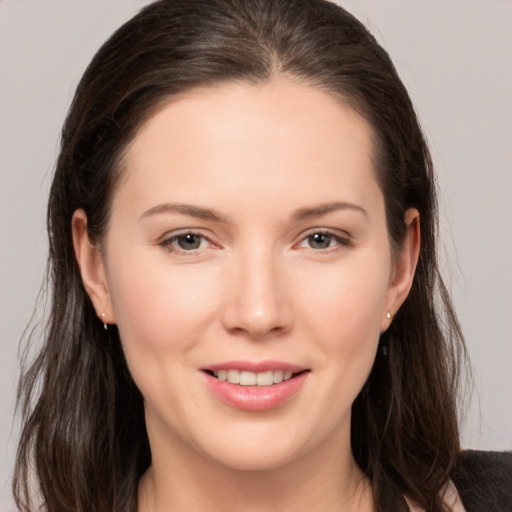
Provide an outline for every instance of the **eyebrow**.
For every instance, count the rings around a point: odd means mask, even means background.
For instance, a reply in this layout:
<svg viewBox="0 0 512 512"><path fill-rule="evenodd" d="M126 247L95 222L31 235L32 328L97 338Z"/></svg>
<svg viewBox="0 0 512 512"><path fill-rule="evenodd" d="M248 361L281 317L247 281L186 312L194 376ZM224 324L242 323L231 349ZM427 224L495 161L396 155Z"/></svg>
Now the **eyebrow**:
<svg viewBox="0 0 512 512"><path fill-rule="evenodd" d="M212 221L224 223L228 222L226 218L214 210L193 205L187 204L178 204L164 203L151 208L142 214L140 218L145 218L154 215L168 213L175 213ZM297 210L293 213L291 217L293 221L300 221L328 214L338 210L352 210L363 214L365 218L369 218L366 210L360 206L351 203L343 202L332 202L309 207L304 207Z"/></svg>
<svg viewBox="0 0 512 512"><path fill-rule="evenodd" d="M368 218L368 214L366 210L360 206L351 203L343 202L333 202L331 203L321 204L317 206L301 208L296 211L292 216L293 220L298 221L321 216L338 210L352 210L363 214L365 218Z"/></svg>
<svg viewBox="0 0 512 512"><path fill-rule="evenodd" d="M165 203L156 206L148 210L141 215L141 218L145 218L153 215L165 213L176 213L206 220L210 220L218 222L227 222L223 216L213 210L192 205L186 204L175 204Z"/></svg>

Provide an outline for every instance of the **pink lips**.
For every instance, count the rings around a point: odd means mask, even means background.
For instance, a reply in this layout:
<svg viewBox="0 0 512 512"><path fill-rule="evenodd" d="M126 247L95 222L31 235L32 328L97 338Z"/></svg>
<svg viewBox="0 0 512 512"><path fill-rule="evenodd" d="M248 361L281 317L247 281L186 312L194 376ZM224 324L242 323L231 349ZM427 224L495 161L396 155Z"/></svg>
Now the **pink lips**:
<svg viewBox="0 0 512 512"><path fill-rule="evenodd" d="M250 411L261 411L279 407L295 395L303 385L309 373L306 368L291 364L277 361L252 362L248 361L231 361L202 368L207 384L212 392L223 402L235 408ZM205 371L217 371L234 369L256 373L281 370L299 374L285 381L269 386L245 386L219 380Z"/></svg>
<svg viewBox="0 0 512 512"><path fill-rule="evenodd" d="M243 371L248 371L256 373L268 371L273 370L271 371L279 370L290 371L293 373L298 373L308 369L307 368L279 361L264 361L260 362L244 361L231 361L202 368L202 370L209 370L214 371L236 369Z"/></svg>

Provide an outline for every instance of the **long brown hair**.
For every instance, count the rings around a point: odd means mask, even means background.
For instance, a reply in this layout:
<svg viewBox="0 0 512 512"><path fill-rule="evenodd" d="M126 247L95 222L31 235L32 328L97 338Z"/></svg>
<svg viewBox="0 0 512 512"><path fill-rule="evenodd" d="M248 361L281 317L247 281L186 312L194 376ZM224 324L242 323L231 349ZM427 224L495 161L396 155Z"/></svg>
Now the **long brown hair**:
<svg viewBox="0 0 512 512"><path fill-rule="evenodd" d="M436 245L438 225L435 180L428 148L408 95L387 53L359 21L340 7L323 0L161 0L148 6L114 33L96 54L79 84L62 133L61 150L51 188L47 220L50 246L47 279L51 288L51 306L42 349L22 375L17 399L24 419L13 486L16 503L21 510L33 510L38 495L49 512L134 511L137 505L137 482L152 461L144 422L143 400L128 371L115 326L105 332L84 289L72 246L71 219L74 211L82 207L87 214L89 238L100 245L107 226L112 197L122 169L123 153L141 125L161 103L193 87L234 80L261 82L280 74L322 89L361 113L375 132L375 172L385 199L388 230L392 247L398 251L404 234L404 212L412 206L420 212L421 252L410 294L380 342L381 347L370 376L352 407L352 443L354 457L371 482L378 511L403 510L402 494L431 512L444 510L441 496L456 463L460 448L457 418L458 385L466 351L450 298L439 273ZM34 475L39 489L31 487Z"/></svg>

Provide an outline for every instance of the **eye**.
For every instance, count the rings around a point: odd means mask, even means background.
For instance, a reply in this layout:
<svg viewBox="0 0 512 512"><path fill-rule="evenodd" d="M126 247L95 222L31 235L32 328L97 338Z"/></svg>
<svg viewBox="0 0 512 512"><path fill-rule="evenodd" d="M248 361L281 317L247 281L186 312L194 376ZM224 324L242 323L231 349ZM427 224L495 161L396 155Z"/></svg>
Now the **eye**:
<svg viewBox="0 0 512 512"><path fill-rule="evenodd" d="M301 248L308 248L313 249L317 251L322 251L328 249L332 249L338 247L342 245L346 246L350 245L349 239L341 237L330 232L318 231L319 232L314 232L305 237L300 243L299 246Z"/></svg>
<svg viewBox="0 0 512 512"><path fill-rule="evenodd" d="M310 247L314 249L324 249L330 247L335 240L330 234L326 233L316 233L307 237L307 241Z"/></svg>
<svg viewBox="0 0 512 512"><path fill-rule="evenodd" d="M207 238L200 234L191 232L187 232L172 236L162 241L160 245L161 245L172 251L190 252L207 247L212 244Z"/></svg>

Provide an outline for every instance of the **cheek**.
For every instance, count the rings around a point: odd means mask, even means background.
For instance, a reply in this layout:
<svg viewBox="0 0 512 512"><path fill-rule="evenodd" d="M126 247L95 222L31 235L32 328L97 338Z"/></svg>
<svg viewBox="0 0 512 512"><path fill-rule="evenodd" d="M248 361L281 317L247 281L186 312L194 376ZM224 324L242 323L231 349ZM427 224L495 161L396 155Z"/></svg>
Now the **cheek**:
<svg viewBox="0 0 512 512"><path fill-rule="evenodd" d="M382 312L386 302L388 288L389 272L385 266L372 265L370 261L365 264L353 265L347 265L346 268L335 269L322 279L311 283L307 287L309 291L305 296L307 300L303 307L309 314L310 318L317 318L317 329L333 329L333 333L355 332L373 332L378 336L380 332L380 327Z"/></svg>
<svg viewBox="0 0 512 512"><path fill-rule="evenodd" d="M155 264L155 259L146 258L142 250L139 256L119 258L113 261L119 262L109 275L109 282L114 313L128 367L132 377L145 399L146 406L153 407L165 416L165 411L173 411L176 415L185 414L182 398L191 392L190 388L184 388L182 383L189 381L194 354L215 314L215 307L212 278L198 272L189 272L183 268L171 270L168 264Z"/></svg>
<svg viewBox="0 0 512 512"><path fill-rule="evenodd" d="M207 273L188 268L172 269L165 261L165 254L162 263L146 256L143 250L131 257L125 253L124 257L112 260L118 262L109 274L109 284L115 318L127 357L133 355L133 359L157 359L164 353L187 350L199 342L199 334L215 313L215 298L213 278Z"/></svg>
<svg viewBox="0 0 512 512"><path fill-rule="evenodd" d="M368 258L334 269L320 281L310 282L308 288L310 292L296 295L306 297L302 308L303 314L300 320L309 332L311 338L315 339L324 365L351 378L356 386L359 381L363 384L372 366L379 339L382 315L386 303L389 275L389 266L382 263L382 258Z"/></svg>

